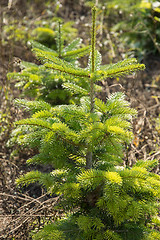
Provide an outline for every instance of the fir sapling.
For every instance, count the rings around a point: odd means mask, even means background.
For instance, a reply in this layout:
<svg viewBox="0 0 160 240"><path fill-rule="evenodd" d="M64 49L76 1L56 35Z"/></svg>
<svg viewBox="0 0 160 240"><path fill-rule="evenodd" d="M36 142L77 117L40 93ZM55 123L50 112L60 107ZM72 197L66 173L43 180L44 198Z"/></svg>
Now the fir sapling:
<svg viewBox="0 0 160 240"><path fill-rule="evenodd" d="M38 182L44 186L50 194L55 194L61 198L55 207L63 212L61 219L57 218L53 224L46 225L43 229L33 236L34 240L43 239L92 240L90 239L135 240L160 239L160 235L158 228L160 222L158 216L158 202L160 195L160 176L151 172L158 160L146 161L139 161L131 168L126 168L123 163L125 144L130 142L133 136L131 122L131 118L136 115L136 110L130 108L129 102L125 100L125 95L121 92L117 92L111 95L105 102L95 97L96 89L96 83L109 77L122 76L140 70L144 70L144 65L137 63L136 59L127 59L115 64L107 65L101 65L101 55L96 49L96 7L92 8L92 23L91 50L87 68L81 68L74 65L46 50L35 48L34 50L37 58L43 60L43 66L47 69L59 72L70 77L69 81L65 84L66 89L80 95L80 99L79 104L75 104L52 106L46 103L42 104L38 101L33 101L17 100L18 105L22 105L31 110L33 114L30 118L24 119L16 122L17 128L17 138L19 143L31 147L35 147L39 149L39 153L27 161L28 163L39 164L50 164L55 168L52 172L44 174L38 171L31 171L17 179L17 185L23 185ZM87 83L83 87L79 84L81 80ZM80 80L75 83L75 78Z"/></svg>
<svg viewBox="0 0 160 240"><path fill-rule="evenodd" d="M72 93L66 90L62 85L68 80L69 76L66 76L58 71L52 71L51 69L47 69L43 64L37 64L29 62L21 61L20 66L21 72L17 73L17 72L8 73L7 75L10 80L18 81L15 86L22 90L22 97L26 96L32 99L37 100L44 100L52 105L63 104L63 103L67 104L74 101L78 100L75 95L75 98L72 97ZM47 54L49 54L65 60L75 66L79 64L78 59L89 53L90 47L82 45L82 39L78 38L74 39L70 44L64 45L64 37L61 30L61 24L60 20L57 24L57 29L56 34L57 32L56 43L56 51L38 42L31 40L28 42L28 46L34 51L41 50ZM82 87L86 82L81 82ZM79 81L76 78L75 81Z"/></svg>

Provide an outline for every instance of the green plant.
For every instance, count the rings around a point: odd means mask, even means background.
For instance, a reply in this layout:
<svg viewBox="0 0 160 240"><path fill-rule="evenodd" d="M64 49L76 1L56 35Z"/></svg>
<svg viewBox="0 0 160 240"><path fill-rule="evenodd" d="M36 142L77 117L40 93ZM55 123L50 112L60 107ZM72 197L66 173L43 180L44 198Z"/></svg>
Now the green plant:
<svg viewBox="0 0 160 240"><path fill-rule="evenodd" d="M51 69L46 69L44 65L39 65L28 62L22 61L20 65L21 67L21 72L19 73L14 72L7 75L9 79L19 80L15 86L23 89L23 95L24 95L41 100L44 100L54 105L65 103L68 104L71 98L71 94L62 87L63 83L69 81L69 77L65 74L60 74L56 71L52 71ZM82 40L83 39L77 38L70 43L66 46L64 46L65 36L62 32L61 28L61 24L59 21L58 28L56 35L56 51L41 44L41 43L34 41L30 41L29 44L32 48L34 52L37 49L45 51L49 55L58 57L65 60L75 66L78 65L78 58L82 57L89 52L89 47L87 46L80 47ZM79 84L86 85L86 83L81 81ZM73 81L79 81L76 77ZM62 29L66 29L66 25L65 28L63 26ZM45 42L46 44L46 39Z"/></svg>
<svg viewBox="0 0 160 240"><path fill-rule="evenodd" d="M14 4L11 3L11 7L13 7L12 11L7 11L7 8L3 12L4 23L3 30L3 36L2 41L3 45L8 44L8 40L12 45L18 43L19 44L26 45L27 41L31 39L35 40L49 47L54 49L55 47L56 24L57 20L63 20L57 16L61 6L60 2L56 0L48 1L37 1L25 1L24 6L24 15L22 19L19 14L20 9L14 8ZM63 27L63 32L64 36L69 35L66 39L68 43L70 41L77 36L77 29L73 27L74 22L70 21L64 23L62 29ZM33 22L33 18L35 19Z"/></svg>
<svg viewBox="0 0 160 240"><path fill-rule="evenodd" d="M121 1L115 0L108 0L107 2L103 0L98 0L100 1L96 1L98 5L103 10L104 14L104 32L109 32L111 35L107 41L108 44L110 42L110 38L113 39L112 48L113 46L115 53L118 47L122 53L122 49L123 50L128 48L128 54L131 56L136 56L141 60L148 56L152 54L155 55L160 53L160 43L159 45L160 39L160 12L159 8L160 4L159 1L153 0L146 1L144 0L124 0L122 5ZM87 4L92 5L95 1L87 1Z"/></svg>
<svg viewBox="0 0 160 240"><path fill-rule="evenodd" d="M112 29L116 32L118 30L122 32L118 35L120 35L122 40L125 45L129 45L130 49L130 51L133 51L135 55L141 58L143 58L151 54L155 54L160 53L160 45L159 47L160 33L159 29L160 27L160 23L159 12L160 14L159 6L159 2L154 0L150 1L137 1L136 5L132 7L132 14L131 11L126 11L122 13L123 19L120 23L116 24Z"/></svg>
<svg viewBox="0 0 160 240"><path fill-rule="evenodd" d="M60 33L59 32L54 25L54 31L52 28L53 26L49 26L48 24L42 25L41 23L41 25L34 29L31 34L32 38L42 44L54 50L56 50L56 35ZM65 43L65 44L72 41L77 35L77 29L73 27L74 22L70 21L63 24L62 23L61 30L61 37ZM53 18L52 21L55 22L61 22L63 21L59 18Z"/></svg>
<svg viewBox="0 0 160 240"><path fill-rule="evenodd" d="M123 153L125 150L125 143L129 143L132 138L131 124L130 119L136 114L135 110L130 108L123 93L119 92L113 94L104 102L95 97L95 89L96 83L109 77L119 76L143 69L145 65L137 63L135 59L127 59L118 63L109 65L101 65L101 55L96 49L96 10L93 6L92 13L92 22L91 51L87 69L83 68L77 67L57 57L50 52L40 49L35 49L35 53L44 63L44 67L55 70L59 72L70 76L71 82L75 77L86 81L88 87L83 88L70 82L66 87L70 90L81 94L80 104L61 105L53 107L48 103L41 101L33 101L17 100L17 103L24 106L33 113L31 117L16 122L17 127L14 131L13 136L18 136L18 142L32 148L35 147L39 149L39 153L27 161L34 164L41 163L45 164L50 163L55 168L51 173L44 173L37 171L32 171L22 176L17 179L17 185L23 185L38 182L47 189L50 194L56 194L60 197L57 203L56 210L60 209L64 212L59 220L58 216L54 223L46 226L40 231L37 234L33 235L33 239L71 239L76 240L107 239L118 240L123 239L127 240L158 239L160 235L157 229L159 227L158 210L159 189L160 185L160 176L156 174L152 173L152 169L158 164L157 160L147 161L138 161L131 169L127 166L123 166Z"/></svg>

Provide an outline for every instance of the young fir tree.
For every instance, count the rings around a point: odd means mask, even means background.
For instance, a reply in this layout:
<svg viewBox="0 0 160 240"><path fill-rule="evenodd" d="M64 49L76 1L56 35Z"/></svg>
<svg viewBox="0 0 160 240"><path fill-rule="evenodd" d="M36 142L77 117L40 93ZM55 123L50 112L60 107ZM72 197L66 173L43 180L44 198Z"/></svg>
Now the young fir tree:
<svg viewBox="0 0 160 240"><path fill-rule="evenodd" d="M52 71L52 69L48 69L43 65L38 65L33 63L22 61L20 64L21 69L21 73L13 72L7 74L9 80L10 79L18 80L16 85L18 88L23 89L23 95L28 96L37 100L43 100L53 105L61 104L65 103L69 103L72 98L71 93L62 87L63 83L67 81L69 77L63 75L65 74L60 74L56 71ZM82 38L77 38L70 43L66 46L64 46L64 37L61 31L61 22L59 21L56 33L57 33L56 42L56 47L57 51L47 47L38 42L31 40L28 45L33 49L37 49L42 50L48 53L51 53L52 56L55 56L73 64L74 66L78 66L78 58L82 57L89 53L90 47L88 46L84 46L80 48L82 42ZM86 85L85 81L78 84ZM79 81L76 78L75 81ZM75 99L76 101L76 96Z"/></svg>
<svg viewBox="0 0 160 240"><path fill-rule="evenodd" d="M56 56L51 52L44 49L35 49L36 56L43 61L45 67L57 71L61 74L69 75L71 80L75 78L83 79L87 84L88 88L83 88L70 82L66 87L70 90L81 94L80 104L63 105L52 107L47 103L40 101L26 101L18 100L17 102L30 109L33 113L31 117L17 122L18 127L15 131L14 135L18 134L18 141L30 147L35 147L39 149L39 154L28 160L28 163L35 163L52 164L55 170L49 173L42 173L38 171L32 171L24 175L17 179L17 183L21 185L38 182L47 189L49 193L59 196L56 209L63 209L64 214L62 218L57 220L52 224L47 225L32 238L36 240L40 239L51 240L81 240L101 240L105 239L116 240L155 240L160 239L160 235L159 231L160 221L157 215L158 213L160 189L160 176L151 172L157 163L157 160L147 161L139 161L131 168L123 166L123 155L125 143L129 143L132 138L131 125L130 121L132 116L136 114L135 110L130 108L123 93L119 92L113 94L107 99L105 103L95 97L95 90L96 82L109 77L119 76L130 73L137 70L144 69L144 65L137 63L135 59L129 59L110 65L101 65L101 55L96 49L96 29L95 20L96 10L94 6L92 13L92 22L91 51L87 69L83 69L75 66Z"/></svg>

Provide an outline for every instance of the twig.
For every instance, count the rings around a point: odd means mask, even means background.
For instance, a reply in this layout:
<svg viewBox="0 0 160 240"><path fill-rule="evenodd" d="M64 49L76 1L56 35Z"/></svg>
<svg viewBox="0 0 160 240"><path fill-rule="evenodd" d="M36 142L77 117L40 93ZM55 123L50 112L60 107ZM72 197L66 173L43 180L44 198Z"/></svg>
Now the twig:
<svg viewBox="0 0 160 240"><path fill-rule="evenodd" d="M160 89L160 86L153 84L155 85L151 84L145 84L145 87L155 88ZM158 96L157 95L157 97L158 97Z"/></svg>
<svg viewBox="0 0 160 240"><path fill-rule="evenodd" d="M141 112L150 110L159 106L160 106L160 103L159 103L157 104L156 104L150 107L143 109L139 110L139 114Z"/></svg>
<svg viewBox="0 0 160 240"><path fill-rule="evenodd" d="M14 166L18 169L18 166L16 165L12 162L6 159L0 158L0 161L7 162Z"/></svg>
<svg viewBox="0 0 160 240"><path fill-rule="evenodd" d="M54 198L48 199L42 203L38 201L36 202L40 203L39 207L35 211L35 206L25 214L24 212L21 214L11 214L6 216L11 217L13 217L12 218L9 222L7 226L1 230L1 234L2 233L7 230L7 235L11 235L13 234L19 229L20 229L27 221L29 225L30 224L32 220L32 223L36 217L54 217L57 215L55 214L37 214L38 212L43 210L45 209L49 209L49 205L48 207L49 201L50 201L52 207L56 204L61 197L61 195L59 196ZM22 207L22 210L27 205L33 202L32 200L31 202L26 204L20 208L19 211ZM38 198L39 199L40 199L46 195L46 194L43 195ZM4 215L0 215L0 217L5 217ZM15 228L11 229L11 226ZM14 227L16 223L16 225L18 226ZM15 216L15 219L12 219L14 218ZM2 236L5 236L6 234L5 235ZM50 210L51 212L51 209Z"/></svg>
<svg viewBox="0 0 160 240"><path fill-rule="evenodd" d="M108 87L111 88L116 86L120 86L121 89L125 89L124 88L121 84L114 84Z"/></svg>
<svg viewBox="0 0 160 240"><path fill-rule="evenodd" d="M9 0L8 3L8 8L9 10L12 6L12 0Z"/></svg>
<svg viewBox="0 0 160 240"><path fill-rule="evenodd" d="M29 201L29 199L26 199L19 196L8 194L4 193L0 193L0 195L8 197L17 198L27 201Z"/></svg>

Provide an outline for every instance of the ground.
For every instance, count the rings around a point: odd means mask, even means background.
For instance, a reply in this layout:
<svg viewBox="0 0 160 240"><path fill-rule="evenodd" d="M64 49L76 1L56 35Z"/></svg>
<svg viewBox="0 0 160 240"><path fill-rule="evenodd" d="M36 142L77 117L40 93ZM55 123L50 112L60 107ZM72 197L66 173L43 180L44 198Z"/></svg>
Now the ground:
<svg viewBox="0 0 160 240"><path fill-rule="evenodd" d="M9 18L5 19L10 24L11 19L20 19L28 14L28 7L25 0L9 1L2 0L0 9L1 15L0 25L1 29L0 42L0 120L1 118L0 126L1 130L0 141L0 239L26 239L30 239L28 234L30 230L40 228L43 224L43 218L50 220L54 219L54 214L60 214L52 211L54 205L58 200L58 198L49 196L37 185L32 185L21 190L16 188L15 180L19 175L28 171L34 167L26 165L26 160L33 152L22 151L19 155L12 155L13 148L6 147L15 120L19 119L25 114L14 106L14 99L18 97L21 92L14 87L14 82L8 82L6 75L8 71L18 70L18 68L14 63L14 56L23 60L32 61L34 57L24 43L9 41L3 42L5 37L3 36L5 23L3 17L4 16ZM159 85L160 77L160 57L151 55L145 59L146 70L140 72L135 75L131 75L125 78L115 79L109 79L104 83L104 87L100 97L104 99L111 93L117 91L121 91L125 92L127 99L131 102L131 106L137 109L138 115L133 121L133 125L134 139L127 152L124 158L125 164L132 165L138 159L147 159L160 158L159 143L159 133L156 127L158 118L160 111L160 101L159 103L160 89ZM90 15L89 9L82 4L78 4L79 0L74 2L65 0L61 2L63 6L58 14L65 19L77 22L78 31L80 36L86 41L85 31ZM37 5L39 1L33 1L31 8L34 9L34 17L42 16L44 4L41 0L41 6ZM50 166L45 167L39 166L42 171L48 171ZM11 9L8 8L8 2L11 2ZM159 173L159 168L155 168L155 172ZM103 60L106 64L106 55ZM120 56L116 57L119 61ZM9 15L13 16L10 19Z"/></svg>

